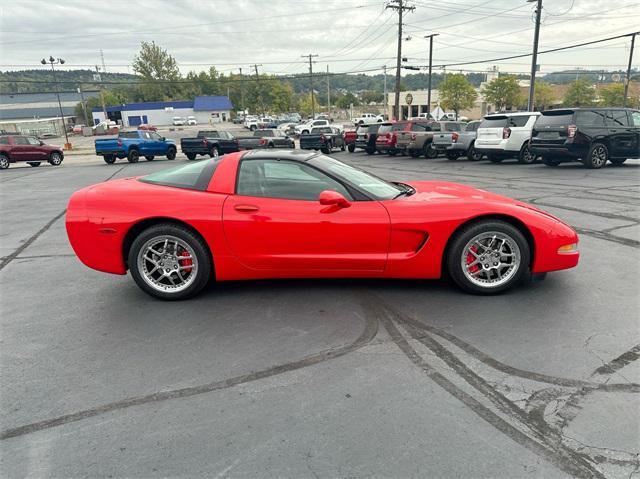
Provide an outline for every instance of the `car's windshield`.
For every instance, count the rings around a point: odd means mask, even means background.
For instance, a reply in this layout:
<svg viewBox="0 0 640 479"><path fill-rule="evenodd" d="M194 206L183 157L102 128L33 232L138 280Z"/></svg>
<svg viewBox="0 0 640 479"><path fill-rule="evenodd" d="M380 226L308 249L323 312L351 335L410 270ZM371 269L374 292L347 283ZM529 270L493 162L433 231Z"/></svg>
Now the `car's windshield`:
<svg viewBox="0 0 640 479"><path fill-rule="evenodd" d="M381 179L371 174L355 168L325 155L319 155L309 160L308 163L319 168L336 177L356 187L375 199L382 200L387 200L395 198L404 189L394 184Z"/></svg>

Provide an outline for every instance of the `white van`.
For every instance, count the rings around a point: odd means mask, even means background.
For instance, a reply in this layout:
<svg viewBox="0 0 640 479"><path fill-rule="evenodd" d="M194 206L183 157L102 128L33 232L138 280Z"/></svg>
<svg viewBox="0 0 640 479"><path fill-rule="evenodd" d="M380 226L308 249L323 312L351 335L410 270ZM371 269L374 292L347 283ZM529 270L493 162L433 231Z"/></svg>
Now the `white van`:
<svg viewBox="0 0 640 479"><path fill-rule="evenodd" d="M184 126L186 122L186 118L177 116L175 117L173 117L172 120L173 126Z"/></svg>
<svg viewBox="0 0 640 479"><path fill-rule="evenodd" d="M540 112L516 112L514 113L494 114L485 116L478 128L474 147L477 152L486 156L491 162L498 163L507 158L517 158L520 163L529 164L534 162L537 158L529 151L529 142L534 124Z"/></svg>

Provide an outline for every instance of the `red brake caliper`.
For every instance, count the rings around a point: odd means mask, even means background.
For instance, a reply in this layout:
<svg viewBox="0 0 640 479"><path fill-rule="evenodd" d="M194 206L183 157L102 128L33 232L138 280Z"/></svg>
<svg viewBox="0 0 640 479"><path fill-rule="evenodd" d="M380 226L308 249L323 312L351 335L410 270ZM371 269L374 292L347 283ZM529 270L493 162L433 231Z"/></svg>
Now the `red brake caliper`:
<svg viewBox="0 0 640 479"><path fill-rule="evenodd" d="M477 252L477 248L474 244L474 246L471 246L470 251L467 256L466 261L467 266L477 260L473 253L471 252L475 253ZM470 273L474 273L478 271L479 269L478 263L474 265L467 269Z"/></svg>
<svg viewBox="0 0 640 479"><path fill-rule="evenodd" d="M193 264L193 262L191 258L187 259L183 259L179 260L179 265L186 268L182 271L189 273L193 270L190 266L194 265ZM180 253L179 257L188 257L190 256L188 252L189 251L184 250Z"/></svg>

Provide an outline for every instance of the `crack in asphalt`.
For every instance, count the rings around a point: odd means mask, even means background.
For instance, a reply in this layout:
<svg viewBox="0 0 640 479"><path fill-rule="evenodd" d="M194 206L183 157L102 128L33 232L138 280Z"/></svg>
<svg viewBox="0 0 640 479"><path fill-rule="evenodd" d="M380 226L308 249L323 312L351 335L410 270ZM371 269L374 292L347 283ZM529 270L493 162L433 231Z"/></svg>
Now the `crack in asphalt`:
<svg viewBox="0 0 640 479"><path fill-rule="evenodd" d="M189 397L229 388L246 383L304 368L351 353L365 346L378 334L378 320L364 316L365 327L358 338L351 344L327 349L313 354L296 361L274 366L263 370L226 379L211 382L196 386L156 392L151 394L124 399L74 413L5 430L0 433L0 440L8 439L67 424L118 410L150 403L156 403L174 399Z"/></svg>

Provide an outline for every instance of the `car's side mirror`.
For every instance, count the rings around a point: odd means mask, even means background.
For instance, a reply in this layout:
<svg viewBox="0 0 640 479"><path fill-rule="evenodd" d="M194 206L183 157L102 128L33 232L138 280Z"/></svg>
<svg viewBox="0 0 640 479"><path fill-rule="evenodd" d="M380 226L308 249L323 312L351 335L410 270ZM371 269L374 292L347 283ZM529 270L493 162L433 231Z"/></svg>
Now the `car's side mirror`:
<svg viewBox="0 0 640 479"><path fill-rule="evenodd" d="M320 193L319 198L320 204L328 206L336 206L340 208L346 208L352 205L343 195L336 191L332 190L325 190Z"/></svg>
<svg viewBox="0 0 640 479"><path fill-rule="evenodd" d="M161 141L166 141L166 137L161 137Z"/></svg>

